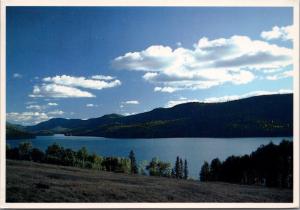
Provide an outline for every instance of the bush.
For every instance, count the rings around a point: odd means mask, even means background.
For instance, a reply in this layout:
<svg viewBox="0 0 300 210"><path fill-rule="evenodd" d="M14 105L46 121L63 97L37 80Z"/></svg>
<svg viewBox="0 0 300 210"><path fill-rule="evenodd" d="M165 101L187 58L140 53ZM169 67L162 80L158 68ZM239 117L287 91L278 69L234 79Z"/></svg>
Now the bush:
<svg viewBox="0 0 300 210"><path fill-rule="evenodd" d="M157 158L153 158L149 164L146 168L149 172L149 175L152 176L170 177L171 177L171 164L166 162L161 161Z"/></svg>
<svg viewBox="0 0 300 210"><path fill-rule="evenodd" d="M32 144L29 142L23 142L19 144L19 155L22 160L31 160L31 156L30 156L32 148Z"/></svg>
<svg viewBox="0 0 300 210"><path fill-rule="evenodd" d="M36 148L33 148L31 152L31 159L36 162L43 162L45 158L45 156L44 152Z"/></svg>

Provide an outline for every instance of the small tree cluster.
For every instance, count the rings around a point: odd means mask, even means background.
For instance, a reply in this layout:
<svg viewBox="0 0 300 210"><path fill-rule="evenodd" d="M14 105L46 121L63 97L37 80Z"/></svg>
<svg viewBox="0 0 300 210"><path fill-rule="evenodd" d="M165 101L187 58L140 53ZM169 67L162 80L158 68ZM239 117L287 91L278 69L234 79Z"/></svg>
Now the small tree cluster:
<svg viewBox="0 0 300 210"><path fill-rule="evenodd" d="M129 157L131 165L131 173L133 174L137 174L138 172L138 167L136 161L135 155L132 149L129 154Z"/></svg>
<svg viewBox="0 0 300 210"><path fill-rule="evenodd" d="M161 161L157 158L153 158L149 164L149 165L146 166L146 169L149 171L149 175L152 176L170 177L171 177L171 164L166 162Z"/></svg>
<svg viewBox="0 0 300 210"><path fill-rule="evenodd" d="M176 158L174 169L173 167L172 172L171 174L173 178L182 179L188 179L188 167L187 160L184 160L184 164L183 161L178 155Z"/></svg>

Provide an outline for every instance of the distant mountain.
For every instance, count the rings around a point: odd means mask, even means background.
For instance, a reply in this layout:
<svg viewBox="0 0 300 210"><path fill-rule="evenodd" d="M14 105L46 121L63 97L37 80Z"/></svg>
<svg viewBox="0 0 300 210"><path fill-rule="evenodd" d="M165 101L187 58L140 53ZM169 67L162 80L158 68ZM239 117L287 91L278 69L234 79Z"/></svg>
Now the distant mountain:
<svg viewBox="0 0 300 210"><path fill-rule="evenodd" d="M6 123L6 138L9 139L28 139L35 138L35 135L25 130L26 128L20 125L15 125L8 123Z"/></svg>
<svg viewBox="0 0 300 210"><path fill-rule="evenodd" d="M115 114L111 114L109 115L105 115L101 117L97 118L92 118L88 120L74 119L54 118L47 121L45 121L33 126L28 126L26 129L29 131L34 132L47 131L55 133L64 133L71 132L73 129L77 128L77 129L81 128L85 129L90 127L97 126L114 123L116 119L123 117L122 115Z"/></svg>
<svg viewBox="0 0 300 210"><path fill-rule="evenodd" d="M107 115L97 118L88 119L88 120L56 118L33 126L26 127L27 131L34 132L48 131L55 133L62 133L66 135L91 136L98 136L118 138L153 138L176 137L236 137L293 136L293 94L281 94L279 95L273 95L257 96L239 100L220 103L197 103L197 102L181 104L170 108L158 108L151 111L129 116L124 116L115 114Z"/></svg>

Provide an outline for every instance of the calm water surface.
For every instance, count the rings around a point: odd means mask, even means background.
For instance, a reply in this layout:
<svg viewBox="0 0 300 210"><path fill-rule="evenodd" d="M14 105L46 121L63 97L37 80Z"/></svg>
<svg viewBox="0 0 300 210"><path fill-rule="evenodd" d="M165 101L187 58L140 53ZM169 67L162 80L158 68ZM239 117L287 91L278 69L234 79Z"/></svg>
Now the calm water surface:
<svg viewBox="0 0 300 210"><path fill-rule="evenodd" d="M210 161L217 157L221 160L225 160L229 155L240 155L249 154L263 144L267 144L272 141L275 144L279 144L283 138L292 141L292 137L277 137L249 138L172 138L150 139L117 139L98 137L81 137L56 135L54 136L39 136L35 139L27 140L8 140L7 143L13 147L18 146L19 143L25 141L30 141L34 147L44 150L50 145L55 142L58 143L65 148L70 148L74 150L79 150L83 145L87 148L89 152L104 156L120 156L127 157L131 149L135 152L137 160L140 161L146 160L149 162L153 157L157 157L161 160L171 162L173 167L177 155L188 161L189 173L190 177L198 179L199 175L199 171L204 161Z"/></svg>

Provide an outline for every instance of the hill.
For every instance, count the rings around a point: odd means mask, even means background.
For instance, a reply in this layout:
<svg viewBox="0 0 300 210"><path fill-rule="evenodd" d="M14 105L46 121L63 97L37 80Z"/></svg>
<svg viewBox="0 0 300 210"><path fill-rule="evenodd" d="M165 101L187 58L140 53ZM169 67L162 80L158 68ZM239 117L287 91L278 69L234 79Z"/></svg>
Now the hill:
<svg viewBox="0 0 300 210"><path fill-rule="evenodd" d="M8 123L6 125L6 138L9 139L28 139L35 138L35 136L34 134L29 132L25 130L26 128L22 126L18 125L15 125Z"/></svg>
<svg viewBox="0 0 300 210"><path fill-rule="evenodd" d="M6 201L9 202L292 202L293 198L293 191L289 189L278 189L255 186L250 186L233 184L229 184L218 182L202 182L190 180L181 180L158 177L151 177L147 176L122 174L70 167L35 163L28 161L23 161L7 160L7 166L6 173L8 174L6 182Z"/></svg>
<svg viewBox="0 0 300 210"><path fill-rule="evenodd" d="M176 137L259 137L293 136L293 94L281 94L279 95L273 95L257 96L239 100L220 103L187 103L178 105L171 108L158 108L151 111L129 116L125 116L113 114L87 120L57 118L28 127L27 130L31 132L38 132L44 130L56 133L63 133L66 135L89 136L98 136L118 138L153 138Z"/></svg>

